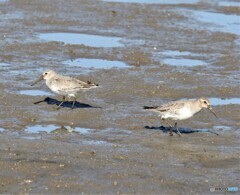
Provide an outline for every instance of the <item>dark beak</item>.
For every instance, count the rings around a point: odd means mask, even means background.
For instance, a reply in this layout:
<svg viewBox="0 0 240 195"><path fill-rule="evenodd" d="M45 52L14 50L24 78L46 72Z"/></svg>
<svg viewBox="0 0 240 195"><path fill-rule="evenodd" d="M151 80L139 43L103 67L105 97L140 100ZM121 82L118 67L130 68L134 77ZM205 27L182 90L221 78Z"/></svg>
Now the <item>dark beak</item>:
<svg viewBox="0 0 240 195"><path fill-rule="evenodd" d="M212 107L208 106L208 110L217 118L218 118L215 112L213 111Z"/></svg>
<svg viewBox="0 0 240 195"><path fill-rule="evenodd" d="M35 82L30 85L32 86L41 81L42 79L43 81L43 76L40 76Z"/></svg>

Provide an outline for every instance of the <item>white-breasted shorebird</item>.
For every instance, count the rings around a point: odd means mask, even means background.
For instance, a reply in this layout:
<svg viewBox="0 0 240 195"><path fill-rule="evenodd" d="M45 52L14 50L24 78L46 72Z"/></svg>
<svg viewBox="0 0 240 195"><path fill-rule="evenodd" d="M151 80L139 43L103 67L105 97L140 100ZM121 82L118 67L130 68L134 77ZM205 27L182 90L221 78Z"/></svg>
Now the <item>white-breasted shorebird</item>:
<svg viewBox="0 0 240 195"><path fill-rule="evenodd" d="M175 101L159 106L149 107L145 106L144 109L150 110L158 113L162 120L166 121L166 122L170 127L170 134L172 137L172 131L173 127L172 126L166 119L171 119L175 121L180 120L184 120L190 118L203 109L201 108L206 108L209 110L217 117L216 113L213 110L210 105L210 101L206 98L202 97L201 98L192 100L183 100ZM177 131L179 136L181 134L177 127L177 122L175 122L175 128Z"/></svg>
<svg viewBox="0 0 240 195"><path fill-rule="evenodd" d="M41 75L39 79L38 79L33 83L30 85L32 86L44 79L46 80L46 84L54 93L58 94L63 95L63 101L58 105L57 109L59 109L62 104L66 101L66 97L64 96L67 96L68 100L72 97L74 101L73 100L72 108L73 110L76 100L76 94L80 91L88 90L94 88L95 88L99 85L89 82L85 82L71 77L59 75L55 71L51 70L47 70Z"/></svg>

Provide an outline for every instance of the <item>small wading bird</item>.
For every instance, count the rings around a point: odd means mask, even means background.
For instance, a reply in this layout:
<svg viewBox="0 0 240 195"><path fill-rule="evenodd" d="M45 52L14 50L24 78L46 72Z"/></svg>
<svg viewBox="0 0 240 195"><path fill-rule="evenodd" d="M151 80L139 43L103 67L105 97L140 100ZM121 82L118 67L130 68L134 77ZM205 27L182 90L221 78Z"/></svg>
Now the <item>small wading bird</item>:
<svg viewBox="0 0 240 195"><path fill-rule="evenodd" d="M146 106L143 108L152 111L157 112L163 121L164 120L170 127L170 136L174 135L173 134L172 132L173 128L171 124L168 123L166 119L171 119L176 121L179 120L184 120L190 118L203 109L201 108L206 108L210 111L217 117L216 113L213 110L210 105L210 101L206 98L202 97L201 98L192 100L184 100L174 101L160 106L148 107ZM180 132L177 127L177 122L175 122L175 128L177 131L177 133L180 137Z"/></svg>
<svg viewBox="0 0 240 195"><path fill-rule="evenodd" d="M99 85L89 82L85 82L71 77L65 76L60 75L55 72L52 70L47 70L41 75L39 79L38 79L32 84L30 85L32 86L44 79L46 80L46 84L54 93L58 94L63 95L63 101L58 105L57 109L59 109L62 104L66 101L66 96L65 98L66 95L69 101L70 97L74 98L73 99L72 109L73 109L76 101L76 94L80 91L88 90L94 88L95 88Z"/></svg>

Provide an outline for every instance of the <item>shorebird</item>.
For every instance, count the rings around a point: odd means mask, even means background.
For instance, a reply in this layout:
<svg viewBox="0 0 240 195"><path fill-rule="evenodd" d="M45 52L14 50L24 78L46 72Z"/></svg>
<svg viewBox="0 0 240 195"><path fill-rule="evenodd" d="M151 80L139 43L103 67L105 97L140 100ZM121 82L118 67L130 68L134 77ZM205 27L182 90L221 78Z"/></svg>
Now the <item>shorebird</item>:
<svg viewBox="0 0 240 195"><path fill-rule="evenodd" d="M68 99L69 100L72 96L73 100L72 108L73 110L76 100L76 95L79 91L83 90L88 90L94 88L95 88L99 85L89 82L85 82L71 77L59 75L55 71L51 70L47 70L41 75L39 79L38 79L33 83L30 85L32 86L44 79L45 81L46 79L46 84L54 93L58 94L63 95L63 101L58 105L57 109L59 109L62 104L66 101L66 95Z"/></svg>
<svg viewBox="0 0 240 195"><path fill-rule="evenodd" d="M172 136L173 135L172 130L173 130L173 126L168 122L167 123L167 119L171 119L175 121L182 120L184 120L190 118L203 109L201 108L206 108L210 111L217 117L216 113L213 110L210 105L210 101L206 98L202 97L201 98L192 100L183 100L175 101L159 106L150 107L144 106L144 109L150 110L158 113L162 120L164 120L170 127L170 136ZM177 127L177 123L176 121L174 126L177 131L177 133L180 137L180 132Z"/></svg>

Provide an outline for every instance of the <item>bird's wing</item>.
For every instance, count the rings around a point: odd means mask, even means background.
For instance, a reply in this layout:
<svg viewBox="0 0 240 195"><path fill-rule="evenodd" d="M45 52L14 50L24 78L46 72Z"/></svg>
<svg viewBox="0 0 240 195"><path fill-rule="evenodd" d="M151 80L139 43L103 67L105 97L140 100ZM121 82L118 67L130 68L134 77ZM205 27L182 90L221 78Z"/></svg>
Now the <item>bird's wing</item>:
<svg viewBox="0 0 240 195"><path fill-rule="evenodd" d="M87 83L83 81L70 77L64 76L59 76L57 77L52 80L52 84L57 84L57 85L59 88L59 90L70 91L76 91L82 89L89 89L94 86L98 86L95 84L91 83Z"/></svg>
<svg viewBox="0 0 240 195"><path fill-rule="evenodd" d="M160 112L170 112L168 111L174 112L178 110L179 110L179 108L183 107L184 103L184 101L174 101L176 102L171 102L160 106L156 109Z"/></svg>

